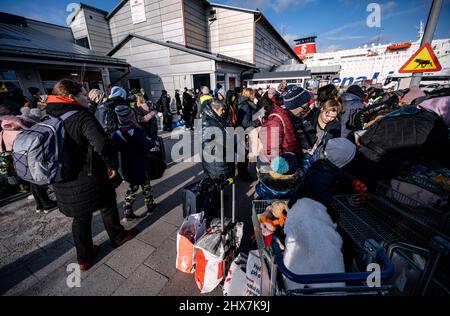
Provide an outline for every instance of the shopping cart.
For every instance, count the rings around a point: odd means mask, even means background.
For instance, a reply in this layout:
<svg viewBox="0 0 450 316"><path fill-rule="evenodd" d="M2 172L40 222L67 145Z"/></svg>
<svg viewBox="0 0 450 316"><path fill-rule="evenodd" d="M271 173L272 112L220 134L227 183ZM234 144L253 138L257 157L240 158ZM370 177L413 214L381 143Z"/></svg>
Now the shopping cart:
<svg viewBox="0 0 450 316"><path fill-rule="evenodd" d="M406 208L391 196L399 192L386 191L381 183L376 194L335 196L333 206L340 216L338 229L344 240L344 255L350 264L346 273L314 275L296 275L286 268L283 261L283 254L276 242L269 247L265 246L257 217L273 200L253 201L253 211L252 218L262 265L262 275L268 278L262 278L262 289L269 289L265 295L450 295L450 242L448 236L430 225L428 220L424 221L428 214L422 211L426 206L419 208ZM311 284L345 282L347 286L339 288L313 288L290 291L285 288L285 278L300 284ZM365 272L368 264L376 262L382 266L381 277L382 287L370 287L367 282L370 273ZM436 215L434 221L435 225L441 218Z"/></svg>
<svg viewBox="0 0 450 316"><path fill-rule="evenodd" d="M258 214L264 213L265 209L275 200L253 200L252 220L261 261L261 268L262 282L261 287L263 296L286 295L376 295L387 294L392 288L392 286L387 286L371 287L365 284L372 272L360 272L366 269L354 272L310 275L297 275L288 269L285 265L283 259L283 254L277 243L273 242L270 247L266 247L263 238L258 218ZM362 246L366 252L366 261L379 263L383 268L379 279L384 280L390 279L394 273L394 265L388 257L384 248L379 244L372 240L367 240ZM344 287L328 288L307 288L292 290L287 289L284 277L296 283L303 284L310 284L331 283L346 282L348 285Z"/></svg>
<svg viewBox="0 0 450 316"><path fill-rule="evenodd" d="M448 224L448 213L434 209L396 191L383 183L379 183L374 194L335 196L333 206L339 214L339 227L344 240L350 244L352 251L353 269L360 269L364 267L364 263L360 259L363 252L360 245L370 238L383 245L394 264L396 269L394 276L387 282L395 287L390 294L399 295L450 295L450 239L446 231Z"/></svg>

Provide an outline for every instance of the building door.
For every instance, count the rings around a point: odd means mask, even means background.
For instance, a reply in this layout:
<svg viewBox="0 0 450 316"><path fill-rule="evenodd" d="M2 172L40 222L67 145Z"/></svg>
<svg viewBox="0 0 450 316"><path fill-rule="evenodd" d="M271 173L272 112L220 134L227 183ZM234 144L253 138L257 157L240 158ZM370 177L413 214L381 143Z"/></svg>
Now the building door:
<svg viewBox="0 0 450 316"><path fill-rule="evenodd" d="M130 79L128 80L129 82L129 86L130 90L136 89L138 92L141 88L140 81L139 79Z"/></svg>
<svg viewBox="0 0 450 316"><path fill-rule="evenodd" d="M229 88L230 90L234 90L236 86L236 78L234 77L230 77L229 80Z"/></svg>
<svg viewBox="0 0 450 316"><path fill-rule="evenodd" d="M210 88L210 75L208 74L200 74L196 75L193 75L193 77L194 89L198 89L203 86L206 86Z"/></svg>

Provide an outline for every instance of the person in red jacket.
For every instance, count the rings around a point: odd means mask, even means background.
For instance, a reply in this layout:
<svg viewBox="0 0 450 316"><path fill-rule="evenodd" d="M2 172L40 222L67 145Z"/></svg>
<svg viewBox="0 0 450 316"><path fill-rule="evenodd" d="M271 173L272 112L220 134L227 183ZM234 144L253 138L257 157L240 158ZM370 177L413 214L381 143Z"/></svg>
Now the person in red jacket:
<svg viewBox="0 0 450 316"><path fill-rule="evenodd" d="M309 106L309 102L312 97L310 93L299 86L294 85L290 85L282 95L284 105L282 107L275 105L273 110L268 116L267 120L263 123L261 131L261 139L264 147L262 159L268 162L277 157L287 152L293 152L300 161L303 155L299 135L295 126L296 118L302 115ZM275 139L276 135L279 139Z"/></svg>

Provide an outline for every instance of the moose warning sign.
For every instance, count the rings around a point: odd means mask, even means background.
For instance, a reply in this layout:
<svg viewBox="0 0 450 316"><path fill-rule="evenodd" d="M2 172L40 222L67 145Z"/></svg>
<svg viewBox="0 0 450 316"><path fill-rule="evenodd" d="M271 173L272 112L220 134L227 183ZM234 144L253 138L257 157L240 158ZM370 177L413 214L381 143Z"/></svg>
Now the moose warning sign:
<svg viewBox="0 0 450 316"><path fill-rule="evenodd" d="M429 43L426 43L403 65L399 71L399 73L404 73L427 72L436 72L441 70L442 68L437 57L434 52Z"/></svg>

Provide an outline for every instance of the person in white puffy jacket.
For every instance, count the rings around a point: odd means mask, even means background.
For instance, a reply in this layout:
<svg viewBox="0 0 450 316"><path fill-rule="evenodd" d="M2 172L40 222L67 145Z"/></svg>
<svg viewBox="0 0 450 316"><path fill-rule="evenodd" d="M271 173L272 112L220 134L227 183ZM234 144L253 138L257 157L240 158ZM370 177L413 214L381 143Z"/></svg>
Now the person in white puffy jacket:
<svg viewBox="0 0 450 316"><path fill-rule="evenodd" d="M284 263L289 270L298 275L341 273L345 272L344 261L343 255L341 250L342 246L342 238L336 230L337 225L333 223L324 206L316 201L306 198L297 201L295 205L289 210L284 229L286 235L284 259ZM313 288L336 287L345 286L345 283L317 284L298 284L286 279L287 289L292 290L307 287Z"/></svg>

